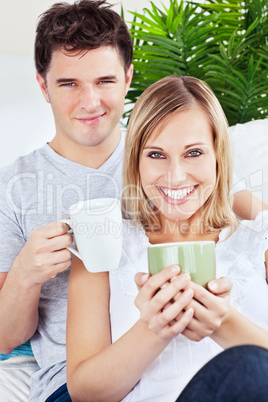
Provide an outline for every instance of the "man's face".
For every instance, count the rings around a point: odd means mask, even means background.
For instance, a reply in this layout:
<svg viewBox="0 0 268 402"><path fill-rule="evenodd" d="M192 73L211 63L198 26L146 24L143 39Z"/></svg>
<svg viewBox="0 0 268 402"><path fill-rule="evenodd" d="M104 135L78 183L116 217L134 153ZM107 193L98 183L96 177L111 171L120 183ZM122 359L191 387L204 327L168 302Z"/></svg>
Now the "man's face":
<svg viewBox="0 0 268 402"><path fill-rule="evenodd" d="M45 80L37 73L37 79L47 102L51 104L54 116L56 129L56 136L52 142L56 151L69 159L76 160L82 150L92 148L92 151L104 153L108 152L112 153L120 138L119 121L123 112L125 98L131 82L132 74L132 65L125 75L123 64L116 49L109 46L104 46L97 49L79 52L75 51L67 53L61 50L57 50L53 52L51 63Z"/></svg>

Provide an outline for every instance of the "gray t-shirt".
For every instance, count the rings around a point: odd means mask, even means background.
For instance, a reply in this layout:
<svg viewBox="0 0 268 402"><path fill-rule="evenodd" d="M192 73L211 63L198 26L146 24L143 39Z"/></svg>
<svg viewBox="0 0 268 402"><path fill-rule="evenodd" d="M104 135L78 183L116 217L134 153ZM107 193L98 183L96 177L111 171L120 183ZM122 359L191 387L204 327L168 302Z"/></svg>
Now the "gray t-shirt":
<svg viewBox="0 0 268 402"><path fill-rule="evenodd" d="M1 226L0 237L0 253L1 259L0 272L8 272L13 262L33 231L54 221L63 219L68 216L68 207L80 200L107 197L120 198L122 182L122 168L125 134L123 133L119 145L107 161L98 169L92 169L66 159L54 152L48 144L26 156L19 158L11 165L0 170L0 220ZM66 338L67 294L69 273L69 269L42 285L39 306L39 322L37 330L31 341L33 351L40 368L32 377L30 397L29 401L40 402L44 401L62 385L66 382Z"/></svg>

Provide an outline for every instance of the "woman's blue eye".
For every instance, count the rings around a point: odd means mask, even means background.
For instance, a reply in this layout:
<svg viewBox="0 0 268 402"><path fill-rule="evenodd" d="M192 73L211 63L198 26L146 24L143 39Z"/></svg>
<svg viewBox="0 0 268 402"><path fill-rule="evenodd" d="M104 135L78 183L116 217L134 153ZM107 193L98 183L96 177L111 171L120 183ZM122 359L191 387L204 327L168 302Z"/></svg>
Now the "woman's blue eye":
<svg viewBox="0 0 268 402"><path fill-rule="evenodd" d="M157 152L153 152L149 154L149 157L157 159L164 158L164 157L161 153Z"/></svg>
<svg viewBox="0 0 268 402"><path fill-rule="evenodd" d="M201 155L202 153L201 151L197 150L194 150L190 151L187 155L187 156L192 157L197 157Z"/></svg>

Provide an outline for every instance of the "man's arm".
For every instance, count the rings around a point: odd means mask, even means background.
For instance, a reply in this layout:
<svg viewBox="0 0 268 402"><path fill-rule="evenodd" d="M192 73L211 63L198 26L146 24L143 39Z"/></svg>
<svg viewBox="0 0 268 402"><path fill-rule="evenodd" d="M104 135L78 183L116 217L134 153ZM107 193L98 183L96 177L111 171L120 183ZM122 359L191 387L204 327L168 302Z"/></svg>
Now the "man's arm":
<svg viewBox="0 0 268 402"><path fill-rule="evenodd" d="M0 284L1 288L0 293L0 352L5 354L9 353L16 347L27 341L34 333L37 327L38 321L38 306L42 283L54 278L57 274L67 269L71 263L71 252L65 248L72 244L72 237L68 232L68 225L58 222L54 222L46 226L33 232L17 257L8 273L0 273Z"/></svg>
<svg viewBox="0 0 268 402"><path fill-rule="evenodd" d="M251 220L255 219L259 212L263 210L268 210L268 206L255 196L249 191L248 190L244 190L239 192L234 195L233 209L236 215L242 219Z"/></svg>

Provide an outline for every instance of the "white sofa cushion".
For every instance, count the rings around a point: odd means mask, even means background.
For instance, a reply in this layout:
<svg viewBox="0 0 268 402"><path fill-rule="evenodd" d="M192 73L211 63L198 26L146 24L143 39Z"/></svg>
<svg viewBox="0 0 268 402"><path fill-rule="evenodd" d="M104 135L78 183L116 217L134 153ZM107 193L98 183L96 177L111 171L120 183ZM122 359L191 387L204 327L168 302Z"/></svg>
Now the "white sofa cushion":
<svg viewBox="0 0 268 402"><path fill-rule="evenodd" d="M234 171L238 181L240 181L245 185L248 190L268 204L268 118L265 119L252 121L242 124L238 124L229 128L233 148L234 164Z"/></svg>

